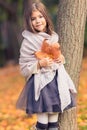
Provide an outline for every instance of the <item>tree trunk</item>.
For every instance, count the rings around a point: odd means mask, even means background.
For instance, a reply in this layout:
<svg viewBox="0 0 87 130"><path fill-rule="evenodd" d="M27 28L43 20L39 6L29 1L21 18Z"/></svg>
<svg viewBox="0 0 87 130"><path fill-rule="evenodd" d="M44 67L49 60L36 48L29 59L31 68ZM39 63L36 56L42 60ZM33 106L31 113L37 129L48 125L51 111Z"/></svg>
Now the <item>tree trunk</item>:
<svg viewBox="0 0 87 130"><path fill-rule="evenodd" d="M57 33L58 31L60 41L59 41L61 45L62 51L65 57L66 61L66 62L65 66L67 70L75 84L76 88L78 89L79 78L81 66L83 54L84 38L84 34L86 19L87 4L87 0L60 0L58 7L58 11L57 28ZM76 112L76 108L69 110L60 115L59 120L60 130L77 130Z"/></svg>

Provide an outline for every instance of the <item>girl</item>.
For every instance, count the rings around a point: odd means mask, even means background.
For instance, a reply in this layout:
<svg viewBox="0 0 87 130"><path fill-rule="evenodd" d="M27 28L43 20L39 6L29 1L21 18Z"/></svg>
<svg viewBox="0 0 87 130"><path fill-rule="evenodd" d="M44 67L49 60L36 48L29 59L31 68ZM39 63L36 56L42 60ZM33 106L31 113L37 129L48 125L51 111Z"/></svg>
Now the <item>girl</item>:
<svg viewBox="0 0 87 130"><path fill-rule="evenodd" d="M64 59L63 55L53 60L53 59L48 57L46 58L38 59L35 54L36 52L40 50L43 42L46 39L49 44L57 43L59 38L57 34L54 31L52 23L49 17L46 9L44 5L41 3L36 2L32 4L31 8L27 10L25 14L25 18L26 30L23 31L22 35L24 39L23 40L20 50L20 56L19 61L21 72L27 80L26 84L24 88L21 93L17 103L17 108L19 108L25 110L27 114L37 114L37 121L36 126L37 130L58 130L58 113L64 111L73 107L75 107L75 102L74 95L72 94L76 93L76 90L72 81L69 76L65 70L63 65L64 61Z"/></svg>

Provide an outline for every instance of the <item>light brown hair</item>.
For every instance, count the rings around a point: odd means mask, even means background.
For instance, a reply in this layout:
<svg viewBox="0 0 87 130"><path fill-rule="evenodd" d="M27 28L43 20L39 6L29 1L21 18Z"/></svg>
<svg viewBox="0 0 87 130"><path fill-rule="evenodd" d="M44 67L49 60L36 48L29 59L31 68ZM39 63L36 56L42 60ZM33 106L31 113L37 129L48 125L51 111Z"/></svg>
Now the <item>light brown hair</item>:
<svg viewBox="0 0 87 130"><path fill-rule="evenodd" d="M24 11L25 24L25 28L31 32L36 33L35 29L33 27L31 22L31 18L32 12L36 10L41 11L39 12L43 14L41 15L43 15L45 19L47 24L46 28L46 32L51 35L53 33L54 29L53 24L47 10L45 6L45 5L40 2L35 2L29 7L28 8L28 9Z"/></svg>

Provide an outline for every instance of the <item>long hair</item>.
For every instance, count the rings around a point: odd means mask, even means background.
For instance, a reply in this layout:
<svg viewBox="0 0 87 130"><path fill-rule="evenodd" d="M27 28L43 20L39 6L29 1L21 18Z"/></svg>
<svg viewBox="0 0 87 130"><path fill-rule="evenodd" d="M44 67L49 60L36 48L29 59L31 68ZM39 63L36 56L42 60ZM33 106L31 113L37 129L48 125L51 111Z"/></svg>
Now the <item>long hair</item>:
<svg viewBox="0 0 87 130"><path fill-rule="evenodd" d="M47 10L45 6L45 5L40 2L35 2L31 4L32 5L28 7L27 10L24 11L24 16L25 24L25 28L31 32L36 33L35 29L33 28L31 20L31 16L33 11L38 10L44 17L46 21L46 32L51 35L53 33L54 29L53 24Z"/></svg>

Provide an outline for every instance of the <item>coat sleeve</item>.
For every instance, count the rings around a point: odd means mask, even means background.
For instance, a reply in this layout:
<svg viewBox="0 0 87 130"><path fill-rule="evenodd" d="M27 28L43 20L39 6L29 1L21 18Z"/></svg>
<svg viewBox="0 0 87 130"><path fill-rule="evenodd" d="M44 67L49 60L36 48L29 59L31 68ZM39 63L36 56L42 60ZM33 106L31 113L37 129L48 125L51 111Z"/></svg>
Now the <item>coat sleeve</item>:
<svg viewBox="0 0 87 130"><path fill-rule="evenodd" d="M39 72L39 69L38 71L37 66L38 60L35 58L34 51L31 51L33 50L29 48L29 44L27 40L25 39L24 39L21 45L20 52L19 63L20 67L20 71L22 75L26 78L32 77L31 76L31 75Z"/></svg>

